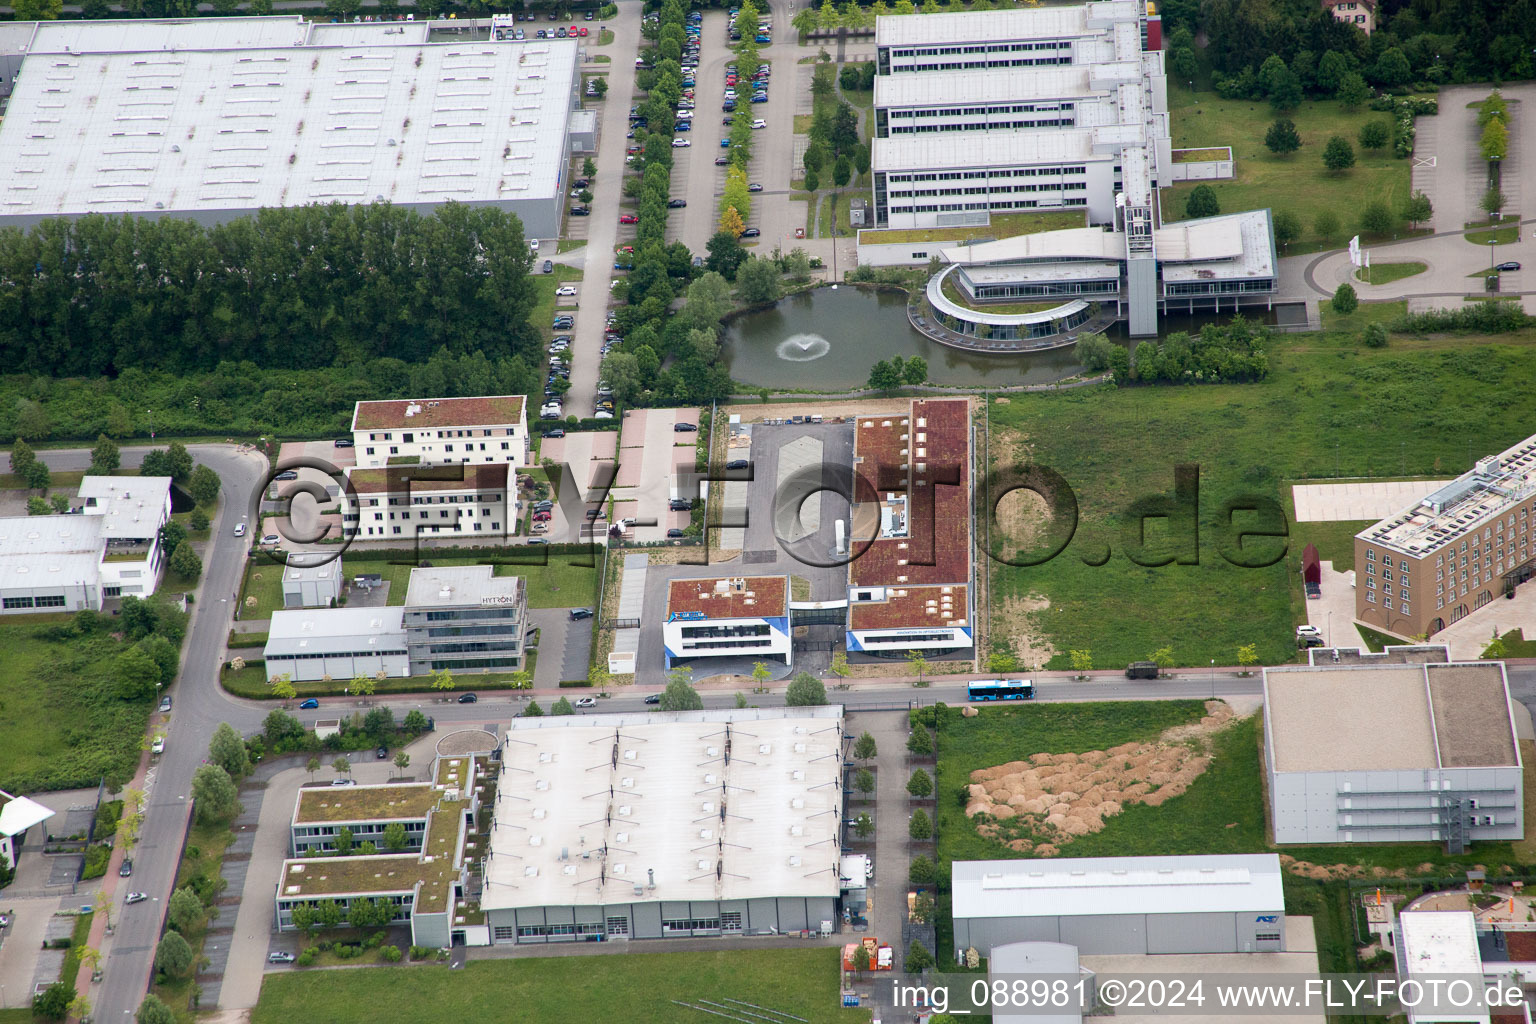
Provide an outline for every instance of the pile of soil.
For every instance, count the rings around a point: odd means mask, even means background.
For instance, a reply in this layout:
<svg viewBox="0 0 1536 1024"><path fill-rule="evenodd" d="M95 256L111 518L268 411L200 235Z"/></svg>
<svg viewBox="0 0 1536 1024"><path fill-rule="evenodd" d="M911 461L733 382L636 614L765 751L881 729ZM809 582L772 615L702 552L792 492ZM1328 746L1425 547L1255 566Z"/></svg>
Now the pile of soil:
<svg viewBox="0 0 1536 1024"><path fill-rule="evenodd" d="M1221 701L1208 701L1201 721L1166 731L1155 743L1126 743L1112 748L1078 753L1038 753L1027 759L971 772L965 814L971 818L985 818L977 826L978 834L1003 842L1015 851L1040 856L1055 856L1058 846L1077 836L1102 831L1107 820L1134 803L1157 806L1183 793L1205 770L1210 760L1205 739L1234 720L1231 708ZM1036 838L1008 838L1021 830Z"/></svg>

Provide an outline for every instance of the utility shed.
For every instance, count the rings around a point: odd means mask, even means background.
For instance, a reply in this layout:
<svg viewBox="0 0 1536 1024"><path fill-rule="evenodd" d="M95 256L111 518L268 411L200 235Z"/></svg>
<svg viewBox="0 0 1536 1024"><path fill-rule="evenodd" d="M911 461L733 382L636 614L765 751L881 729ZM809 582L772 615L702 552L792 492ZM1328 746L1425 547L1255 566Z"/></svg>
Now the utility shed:
<svg viewBox="0 0 1536 1024"><path fill-rule="evenodd" d="M1272 668L1264 672L1266 765L1273 827L1277 843L1441 841L1458 851L1474 840L1514 840L1524 837L1522 772L1503 663L1443 663L1444 647L1422 663L1366 662Z"/></svg>
<svg viewBox="0 0 1536 1024"><path fill-rule="evenodd" d="M1284 906L1279 859L1277 854L1158 857L1083 858L955 862L952 867L954 933L957 950L975 947L982 956L990 956L995 946L1024 941L1067 943L1085 954L1176 954L1284 951Z"/></svg>

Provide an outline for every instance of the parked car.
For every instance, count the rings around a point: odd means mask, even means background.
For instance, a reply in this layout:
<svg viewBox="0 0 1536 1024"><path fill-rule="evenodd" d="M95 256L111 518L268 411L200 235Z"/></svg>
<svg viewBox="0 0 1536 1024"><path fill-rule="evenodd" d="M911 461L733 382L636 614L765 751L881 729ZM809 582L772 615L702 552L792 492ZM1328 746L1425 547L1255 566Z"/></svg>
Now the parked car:
<svg viewBox="0 0 1536 1024"><path fill-rule="evenodd" d="M679 422L674 424L674 432L696 432L698 428L697 424L685 422Z"/></svg>
<svg viewBox="0 0 1536 1024"><path fill-rule="evenodd" d="M549 543L547 539L539 537L527 539L526 544L533 545L546 545Z"/></svg>
<svg viewBox="0 0 1536 1024"><path fill-rule="evenodd" d="M672 528L667 531L666 536L667 538L672 539L681 538L685 536L684 530L676 528Z"/></svg>
<svg viewBox="0 0 1536 1024"><path fill-rule="evenodd" d="M748 460L742 459L735 459L727 462L725 468L728 470L743 470L748 468Z"/></svg>
<svg viewBox="0 0 1536 1024"><path fill-rule="evenodd" d="M750 227L744 229L739 237L744 238L755 238L760 237L761 233L760 229L754 227Z"/></svg>
<svg viewBox="0 0 1536 1024"><path fill-rule="evenodd" d="M286 964L296 962L296 957L293 953L279 951L270 953L268 957L268 962L274 964Z"/></svg>
<svg viewBox="0 0 1536 1024"><path fill-rule="evenodd" d="M166 743L164 736L157 736L152 743L151 750L152 754L157 755L163 754Z"/></svg>
<svg viewBox="0 0 1536 1024"><path fill-rule="evenodd" d="M690 511L692 507L692 502L687 499L671 499L669 502L669 511Z"/></svg>
<svg viewBox="0 0 1536 1024"><path fill-rule="evenodd" d="M749 183L747 186L749 193L758 193L763 191L763 185L760 183Z"/></svg>
<svg viewBox="0 0 1536 1024"><path fill-rule="evenodd" d="M552 260L546 259L543 264L543 272L547 274L553 272L553 264Z"/></svg>
<svg viewBox="0 0 1536 1024"><path fill-rule="evenodd" d="M565 431L559 427L541 432L541 437L545 439L556 439L565 437Z"/></svg>
<svg viewBox="0 0 1536 1024"><path fill-rule="evenodd" d="M463 704L467 704L476 703L478 699L475 693L463 693L458 699L458 703Z"/></svg>
<svg viewBox="0 0 1536 1024"><path fill-rule="evenodd" d="M131 877L133 870L133 862L131 858L125 858L121 864L119 872L120 877Z"/></svg>
<svg viewBox="0 0 1536 1024"><path fill-rule="evenodd" d="M619 224L638 224L638 219L637 215L631 214L623 214L619 219Z"/></svg>
<svg viewBox="0 0 1536 1024"><path fill-rule="evenodd" d="M375 755L377 760L383 760L388 758L389 754L388 747L381 745L376 748Z"/></svg>
<svg viewBox="0 0 1536 1024"><path fill-rule="evenodd" d="M569 284L565 284L557 288L555 292L555 296L575 296L578 292L577 286Z"/></svg>
<svg viewBox="0 0 1536 1024"><path fill-rule="evenodd" d="M281 538L276 534L269 534L263 536L260 541L261 544L267 546L274 546L280 543Z"/></svg>
<svg viewBox="0 0 1536 1024"><path fill-rule="evenodd" d="M1519 271L1522 265L1516 261L1507 261L1496 266L1498 271Z"/></svg>
<svg viewBox="0 0 1536 1024"><path fill-rule="evenodd" d="M579 709L592 708L597 707L597 702L595 698L591 697L583 697L574 702L574 706Z"/></svg>
<svg viewBox="0 0 1536 1024"><path fill-rule="evenodd" d="M764 129L768 126L766 120L758 118L754 120L751 126L754 130L760 129Z"/></svg>
<svg viewBox="0 0 1536 1024"><path fill-rule="evenodd" d="M673 148L687 148L691 146L691 141L687 139L678 138L673 140L671 144Z"/></svg>
<svg viewBox="0 0 1536 1024"><path fill-rule="evenodd" d="M580 205L570 207L569 212L571 216L576 216L580 217L589 216L591 211L589 207Z"/></svg>
<svg viewBox="0 0 1536 1024"><path fill-rule="evenodd" d="M677 209L684 208L688 205L686 199L676 198L668 201L667 206L670 209Z"/></svg>
<svg viewBox="0 0 1536 1024"><path fill-rule="evenodd" d="M158 707L158 711L161 713L169 713L172 707L172 698L169 694L162 698Z"/></svg>
<svg viewBox="0 0 1536 1024"><path fill-rule="evenodd" d="M723 155L717 157L714 162L716 166L725 166L729 164L729 158Z"/></svg>
<svg viewBox="0 0 1536 1024"><path fill-rule="evenodd" d="M768 101L768 97L766 93L754 93L750 100L750 102L754 104L765 103Z"/></svg>
<svg viewBox="0 0 1536 1024"><path fill-rule="evenodd" d="M355 446L354 440L350 438L341 438L333 441L333 446L337 448L351 448Z"/></svg>
<svg viewBox="0 0 1536 1024"><path fill-rule="evenodd" d="M299 709L307 710L318 709L320 706L319 701L315 698L308 698L299 704Z"/></svg>
<svg viewBox="0 0 1536 1024"><path fill-rule="evenodd" d="M296 480L299 474L293 470L286 470L275 474L274 479L278 481L283 481Z"/></svg>
<svg viewBox="0 0 1536 1024"><path fill-rule="evenodd" d="M1137 661L1129 664L1125 671L1126 677L1132 679L1156 679L1159 674L1159 668L1156 662L1150 661Z"/></svg>
<svg viewBox="0 0 1536 1024"><path fill-rule="evenodd" d="M531 252L538 253L540 244L538 239L529 239L529 245Z"/></svg>

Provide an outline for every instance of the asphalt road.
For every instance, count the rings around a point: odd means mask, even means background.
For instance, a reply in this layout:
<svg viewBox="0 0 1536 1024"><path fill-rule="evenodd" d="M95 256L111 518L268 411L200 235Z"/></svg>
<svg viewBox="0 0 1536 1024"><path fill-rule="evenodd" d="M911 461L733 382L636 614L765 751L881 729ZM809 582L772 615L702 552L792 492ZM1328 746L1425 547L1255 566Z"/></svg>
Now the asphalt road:
<svg viewBox="0 0 1536 1024"><path fill-rule="evenodd" d="M166 750L154 767L154 782L148 793L141 841L136 851L132 888L148 893L155 901L118 913L110 952L102 964L104 977L94 996L96 1020L117 1021L136 1010L151 981L154 948L161 932L161 916L174 882L193 773L203 760L208 739L219 722L228 720L252 732L265 712L253 706L236 704L218 686L219 668L232 615L231 596L237 592L249 540L232 536L233 526L251 510L255 489L266 475L266 458L253 453L237 453L231 445L193 445L188 447L195 460L215 470L223 480L223 498L204 559L205 577L197 592L180 674L169 690L174 702L168 724ZM88 469L88 449L40 451L38 457L54 470ZM148 447L123 448L123 466L139 466Z"/></svg>

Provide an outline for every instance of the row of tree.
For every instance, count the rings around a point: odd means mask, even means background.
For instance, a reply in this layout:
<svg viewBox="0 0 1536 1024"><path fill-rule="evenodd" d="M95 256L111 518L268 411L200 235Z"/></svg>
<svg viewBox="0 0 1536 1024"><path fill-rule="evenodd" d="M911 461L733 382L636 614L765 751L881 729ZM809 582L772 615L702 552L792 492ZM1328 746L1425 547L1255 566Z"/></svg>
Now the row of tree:
<svg viewBox="0 0 1536 1024"><path fill-rule="evenodd" d="M0 363L10 371L56 376L117 374L129 368L159 368L181 372L212 369L223 361L249 359L269 368L312 368L388 356L416 363L442 347L454 354L482 353L491 360L535 352L539 339L528 321L535 301L528 250L518 218L494 208L448 204L429 216L381 202L357 207L337 204L271 209L211 227L183 219L98 216L43 221L29 231L0 228Z"/></svg>
<svg viewBox="0 0 1536 1024"><path fill-rule="evenodd" d="M1206 383L1258 381L1267 376L1268 364L1265 346L1269 339L1269 329L1238 315L1228 324L1207 324L1198 333L1176 332L1160 340L1146 340L1137 344L1133 354L1098 334L1080 340L1076 347L1079 359L1090 372L1111 371L1117 384L1140 383Z"/></svg>

